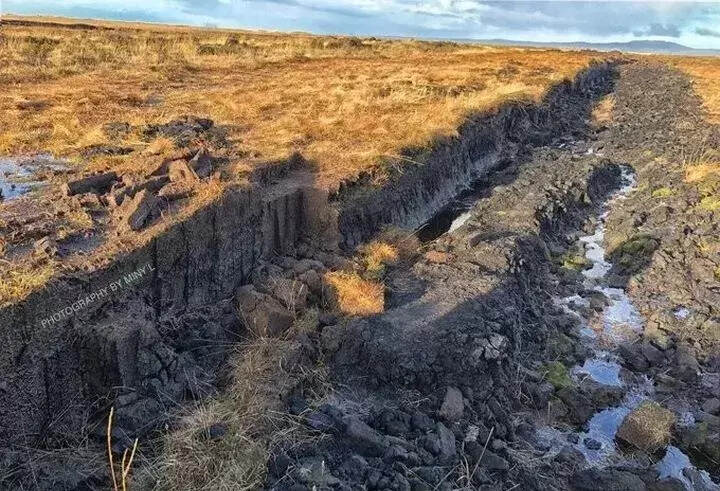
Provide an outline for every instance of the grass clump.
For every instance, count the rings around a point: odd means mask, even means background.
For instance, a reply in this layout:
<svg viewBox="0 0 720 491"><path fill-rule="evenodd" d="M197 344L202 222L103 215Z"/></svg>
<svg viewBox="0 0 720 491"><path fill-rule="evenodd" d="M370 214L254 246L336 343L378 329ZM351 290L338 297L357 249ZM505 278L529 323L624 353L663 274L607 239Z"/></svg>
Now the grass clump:
<svg viewBox="0 0 720 491"><path fill-rule="evenodd" d="M38 267L16 269L11 271L3 272L0 278L0 306L23 299L32 292L45 286L53 276L55 268L52 262L48 262Z"/></svg>
<svg viewBox="0 0 720 491"><path fill-rule="evenodd" d="M280 441L303 441L311 439L297 418L286 413L282 402L300 381L310 387L326 388L326 371L321 367L302 369L292 362L301 348L296 341L260 338L240 347L232 357L232 382L222 394L189 410L180 418L176 428L163 437L162 450L156 459L142 460L132 483L132 489L190 490L218 490L222 491L262 489L265 482L268 457Z"/></svg>
<svg viewBox="0 0 720 491"><path fill-rule="evenodd" d="M392 245L385 242L377 241L373 241L362 248L361 252L366 274L369 278L380 279L384 274L386 265L396 263L399 258L399 251Z"/></svg>
<svg viewBox="0 0 720 491"><path fill-rule="evenodd" d="M716 196L706 196L701 199L699 206L703 209L709 211L716 211L720 210L720 197Z"/></svg>
<svg viewBox="0 0 720 491"><path fill-rule="evenodd" d="M575 254L567 254L563 259L563 267L567 269L578 271L582 271L591 267L593 263L583 255Z"/></svg>
<svg viewBox="0 0 720 491"><path fill-rule="evenodd" d="M337 309L342 313L348 315L372 315L380 313L384 311L384 286L380 283L365 279L355 272L343 272L339 271L327 273L324 278L330 287L333 301Z"/></svg>
<svg viewBox="0 0 720 491"><path fill-rule="evenodd" d="M675 416L673 412L664 408L654 401L645 401L626 416L617 433L617 438L647 453L653 453L666 446L669 441L671 429L675 422Z"/></svg>
<svg viewBox="0 0 720 491"><path fill-rule="evenodd" d="M616 101L614 95L611 94L601 99L601 100L593 109L592 114L592 118L595 123L603 125L611 122L613 118L612 117Z"/></svg>
<svg viewBox="0 0 720 491"><path fill-rule="evenodd" d="M667 187L656 188L652 193L652 197L655 198L664 198L672 196L675 194L673 190Z"/></svg>
<svg viewBox="0 0 720 491"><path fill-rule="evenodd" d="M557 390L572 387L574 384L565 365L558 361L549 362L545 367L545 379Z"/></svg>

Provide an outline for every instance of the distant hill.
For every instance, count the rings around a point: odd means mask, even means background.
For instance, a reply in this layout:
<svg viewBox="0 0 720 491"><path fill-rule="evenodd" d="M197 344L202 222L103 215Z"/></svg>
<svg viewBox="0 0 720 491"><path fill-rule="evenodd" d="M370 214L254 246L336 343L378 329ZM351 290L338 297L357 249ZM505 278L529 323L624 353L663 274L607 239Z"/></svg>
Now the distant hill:
<svg viewBox="0 0 720 491"><path fill-rule="evenodd" d="M476 40L457 40L467 42L476 42L508 46L523 46L561 48L570 49L589 49L601 51L617 51L643 53L679 54L688 55L720 55L720 50L710 49L699 49L693 48L677 43L665 41L653 40L637 40L626 42L598 43L582 42L543 42L523 41L500 39L478 39Z"/></svg>

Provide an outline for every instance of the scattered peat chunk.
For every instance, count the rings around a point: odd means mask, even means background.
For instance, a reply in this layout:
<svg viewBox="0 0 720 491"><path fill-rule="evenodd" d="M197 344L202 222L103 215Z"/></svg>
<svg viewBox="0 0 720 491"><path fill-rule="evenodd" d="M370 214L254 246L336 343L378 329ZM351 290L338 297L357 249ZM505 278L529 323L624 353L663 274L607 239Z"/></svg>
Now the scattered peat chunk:
<svg viewBox="0 0 720 491"><path fill-rule="evenodd" d="M257 291L251 286L244 286L239 289L236 294L236 300L240 313L242 319L246 325L246 327L258 335L265 336L278 336L284 333L292 326L294 319L289 310L285 308L276 300L270 296Z"/></svg>
<svg viewBox="0 0 720 491"><path fill-rule="evenodd" d="M187 162L183 160L176 160L168 163L168 173L170 181L172 182L193 181L198 179L197 175Z"/></svg>
<svg viewBox="0 0 720 491"><path fill-rule="evenodd" d="M461 419L464 411L464 402L462 392L455 387L448 387L446 393L444 400L440 409L440 415L448 421L451 422L457 421Z"/></svg>
<svg viewBox="0 0 720 491"><path fill-rule="evenodd" d="M63 185L63 193L67 196L72 196L78 194L84 194L90 192L98 194L104 194L109 191L112 185L117 179L117 174L114 172L108 172L108 173L92 175L84 178L68 182L69 183Z"/></svg>
<svg viewBox="0 0 720 491"><path fill-rule="evenodd" d="M194 116L183 116L164 124L152 124L145 127L142 131L143 136L147 139L153 139L161 136L169 138L173 140L178 147L187 146L197 139L206 138L218 138L224 135L215 135L214 133L218 132L214 127L214 123L211 119L201 118Z"/></svg>
<svg viewBox="0 0 720 491"><path fill-rule="evenodd" d="M194 187L192 182L184 181L182 182L172 182L163 187L159 192L158 196L167 200L168 201L174 201L187 198L193 195L194 191Z"/></svg>
<svg viewBox="0 0 720 491"><path fill-rule="evenodd" d="M35 254L39 256L54 257L58 251L56 242L50 237L45 237L38 240L34 243L34 250Z"/></svg>
<svg viewBox="0 0 720 491"><path fill-rule="evenodd" d="M192 148L187 148L176 151L162 158L162 159L148 175L157 176L167 174L169 166L172 162L180 160L187 161L191 160L201 150L197 147L190 147Z"/></svg>
<svg viewBox="0 0 720 491"><path fill-rule="evenodd" d="M125 199L118 212L122 227L127 227L131 230L136 231L140 230L149 224L152 219L159 214L160 208L160 200L148 190L142 190L132 199Z"/></svg>
<svg viewBox="0 0 720 491"><path fill-rule="evenodd" d="M354 448L357 451L362 455L372 457L377 457L382 456L387 445L379 433L355 416L349 416L344 419L345 427L345 436Z"/></svg>
<svg viewBox="0 0 720 491"><path fill-rule="evenodd" d="M129 134L132 128L130 124L126 122L110 122L103 125L103 131L108 138L113 139L117 139Z"/></svg>
<svg viewBox="0 0 720 491"><path fill-rule="evenodd" d="M88 158L92 158L100 156L120 156L130 154L135 150L131 147L127 147L112 145L95 144L84 148L82 152L83 157Z"/></svg>
<svg viewBox="0 0 720 491"><path fill-rule="evenodd" d="M626 416L617 433L617 438L630 444L634 447L649 453L653 453L666 445L670 438L671 429L676 420L673 413L654 402L649 401L643 403Z"/></svg>
<svg viewBox="0 0 720 491"><path fill-rule="evenodd" d="M198 177L203 178L209 176L213 170L212 159L209 152L203 147L192 159L189 163L190 167L194 170Z"/></svg>

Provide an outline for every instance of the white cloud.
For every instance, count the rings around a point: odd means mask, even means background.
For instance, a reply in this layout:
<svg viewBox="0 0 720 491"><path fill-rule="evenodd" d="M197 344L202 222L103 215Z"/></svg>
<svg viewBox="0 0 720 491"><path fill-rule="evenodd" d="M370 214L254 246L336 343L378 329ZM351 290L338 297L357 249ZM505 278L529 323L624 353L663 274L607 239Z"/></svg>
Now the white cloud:
<svg viewBox="0 0 720 491"><path fill-rule="evenodd" d="M14 12L106 17L118 19L178 22L202 25L208 22L223 26L373 35L415 36L482 39L500 37L510 39L548 41L625 41L640 37L672 40L698 47L720 47L720 38L700 35L702 28L711 29L720 22L720 3L703 3L663 0L652 2L636 2L621 0L599 2L562 0L550 1L420 0L103 0L5 0L5 9Z"/></svg>

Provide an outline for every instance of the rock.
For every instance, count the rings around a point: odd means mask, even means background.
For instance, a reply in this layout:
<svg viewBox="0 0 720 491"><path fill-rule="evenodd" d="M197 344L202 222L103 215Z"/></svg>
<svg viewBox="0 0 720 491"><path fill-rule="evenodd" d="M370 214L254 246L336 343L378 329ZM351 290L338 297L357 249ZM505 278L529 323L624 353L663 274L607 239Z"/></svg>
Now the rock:
<svg viewBox="0 0 720 491"><path fill-rule="evenodd" d="M680 386L680 381L670 376L663 373L658 373L655 377L656 386L659 393L670 393L676 391Z"/></svg>
<svg viewBox="0 0 720 491"><path fill-rule="evenodd" d="M438 456L442 464L446 465L451 463L455 460L456 452L455 437L452 431L441 423L437 423L436 430L438 437L438 445L439 451Z"/></svg>
<svg viewBox="0 0 720 491"><path fill-rule="evenodd" d="M311 269L303 273L298 276L298 280L302 281L307 287L310 293L317 296L321 296L322 294L323 283L321 277L316 270Z"/></svg>
<svg viewBox="0 0 720 491"><path fill-rule="evenodd" d="M424 254L424 258L428 263L439 264L445 264L449 263L452 257L450 253L443 252L431 250Z"/></svg>
<svg viewBox="0 0 720 491"><path fill-rule="evenodd" d="M171 182L195 181L198 180L198 176L186 161L182 160L176 160L168 163L168 175Z"/></svg>
<svg viewBox="0 0 720 491"><path fill-rule="evenodd" d="M676 350L675 357L676 369L675 373L677 377L685 381L694 381L697 379L699 370L699 364L694 354L690 348L684 345L679 345Z"/></svg>
<svg viewBox="0 0 720 491"><path fill-rule="evenodd" d="M670 437L670 431L675 422L675 414L653 401L645 401L626 416L617 433L616 438L624 441L645 452L651 454L668 444Z"/></svg>
<svg viewBox="0 0 720 491"><path fill-rule="evenodd" d="M582 441L588 449L593 450L599 450L603 447L602 446L601 442L591 438L586 438Z"/></svg>
<svg viewBox="0 0 720 491"><path fill-rule="evenodd" d="M372 457L379 457L383 455L386 447L386 444L380 434L358 418L354 416L347 416L343 421L345 427L344 434L354 449L362 455Z"/></svg>
<svg viewBox="0 0 720 491"><path fill-rule="evenodd" d="M627 365L632 369L638 371L643 371L649 368L649 364L642 352L642 349L633 344L629 345L625 344L621 344L618 349L620 354Z"/></svg>
<svg viewBox="0 0 720 491"><path fill-rule="evenodd" d="M464 401L462 393L460 390L454 387L448 387L441 407L439 412L440 416L450 422L454 422L460 420L462 417L464 409Z"/></svg>
<svg viewBox="0 0 720 491"><path fill-rule="evenodd" d="M344 327L339 325L331 325L323 327L320 336L320 343L323 350L327 353L334 353L339 349L342 339Z"/></svg>
<svg viewBox="0 0 720 491"><path fill-rule="evenodd" d="M197 153L189 162L188 164L199 178L203 178L209 176L213 170L212 159L206 148L201 148Z"/></svg>
<svg viewBox="0 0 720 491"><path fill-rule="evenodd" d="M646 490L646 486L642 480L637 476L629 472L611 469L600 469L593 467L575 473L570 480L571 488L578 491L642 491Z"/></svg>
<svg viewBox="0 0 720 491"><path fill-rule="evenodd" d="M107 172L109 173L98 174L68 182L62 186L63 195L70 196L92 192L98 194L103 194L109 191L112 185L117 179L117 174L114 172Z"/></svg>
<svg viewBox="0 0 720 491"><path fill-rule="evenodd" d="M272 296L280 302L291 312L295 314L303 313L307 306L307 299L308 289L301 281L284 278L273 278L269 283L268 288Z"/></svg>
<svg viewBox="0 0 720 491"><path fill-rule="evenodd" d="M569 417L574 424L583 424L590 418L595 410L591 400L574 388L565 387L557 391L557 396L565 405L569 411Z"/></svg>
<svg viewBox="0 0 720 491"><path fill-rule="evenodd" d="M169 183L160 189L158 196L167 200L168 201L174 201L187 198L194 194L194 183L191 181L178 181L180 182Z"/></svg>
<svg viewBox="0 0 720 491"><path fill-rule="evenodd" d="M434 424L433 420L429 416L419 411L417 411L412 414L411 421L412 427L418 430L423 431L428 431L432 429Z"/></svg>
<svg viewBox="0 0 720 491"><path fill-rule="evenodd" d="M682 470L684 476L689 479L693 487L694 491L720 491L720 486L709 480L695 467L688 467Z"/></svg>
<svg viewBox="0 0 720 491"><path fill-rule="evenodd" d="M488 470L507 470L509 467L507 460L503 458L491 451L486 449L482 456L480 460L480 465Z"/></svg>
<svg viewBox="0 0 720 491"><path fill-rule="evenodd" d="M160 204L158 198L148 191L144 190L136 195L132 200L124 200L122 205L118 209L116 213L120 220L121 226L126 227L133 231L137 231L147 226L152 219L160 214Z"/></svg>
<svg viewBox="0 0 720 491"><path fill-rule="evenodd" d="M52 257L56 256L58 251L57 244L53 238L49 237L45 237L34 242L33 247L35 254L41 256Z"/></svg>
<svg viewBox="0 0 720 491"><path fill-rule="evenodd" d="M720 399L716 398L710 398L705 401L702 406L703 411L711 414L716 415L720 414Z"/></svg>
<svg viewBox="0 0 720 491"><path fill-rule="evenodd" d="M571 445L565 445L558 453L555 457L556 461L570 464L574 466L578 466L584 462L585 458L581 451Z"/></svg>
<svg viewBox="0 0 720 491"><path fill-rule="evenodd" d="M340 431L342 425L335 417L319 410L318 411L314 411L307 415L307 420L308 426L317 431L324 432L336 432Z"/></svg>
<svg viewBox="0 0 720 491"><path fill-rule="evenodd" d="M94 209L99 209L101 206L100 199L98 195L93 193L87 193L85 194L77 195L78 202L83 208Z"/></svg>
<svg viewBox="0 0 720 491"><path fill-rule="evenodd" d="M239 311L240 316L247 328L261 336L268 336L273 337L278 336L285 332L293 325L294 319L290 312L271 296L257 292L253 287L248 285L238 289L235 298Z"/></svg>
<svg viewBox="0 0 720 491"><path fill-rule="evenodd" d="M221 423L215 423L209 427L207 433L210 440L216 441L222 439L228 431L228 428L227 424Z"/></svg>
<svg viewBox="0 0 720 491"><path fill-rule="evenodd" d="M665 360L665 356L663 352L658 349L648 342L644 342L642 346L642 355L646 358L650 365L655 366L659 366L663 364Z"/></svg>
<svg viewBox="0 0 720 491"><path fill-rule="evenodd" d="M680 445L683 450L690 454L699 454L705 459L709 458L720 462L720 433L712 428L707 422L702 422L690 427L684 428L680 435Z"/></svg>

